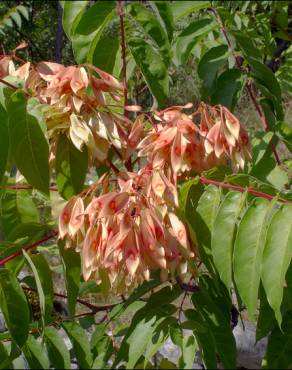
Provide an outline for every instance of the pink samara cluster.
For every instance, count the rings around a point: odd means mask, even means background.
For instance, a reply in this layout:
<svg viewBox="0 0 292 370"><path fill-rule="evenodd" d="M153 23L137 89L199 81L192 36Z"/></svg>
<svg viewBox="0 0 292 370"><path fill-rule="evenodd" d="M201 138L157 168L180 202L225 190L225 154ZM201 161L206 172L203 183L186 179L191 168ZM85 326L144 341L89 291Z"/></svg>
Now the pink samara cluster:
<svg viewBox="0 0 292 370"><path fill-rule="evenodd" d="M200 173L217 165L231 165L234 171L244 168L245 162L251 158L249 139L246 131L237 118L225 107L220 105L212 106L202 103L194 111L192 103L181 106L173 106L161 111L155 111L150 115L137 112L140 108L129 105L128 110L136 111L134 121L122 113L122 86L118 80L109 74L91 65L73 66L66 67L57 63L42 62L34 66L27 62L17 69L10 58L1 58L0 63L0 78L14 78L21 82L30 99L38 99L46 123L51 153L50 160L54 162L56 145L59 135L65 133L77 149L83 151L86 146L90 155L90 165L112 164L110 157L111 147L120 162L94 184L68 201L60 215L59 222L59 237L65 240L66 248L74 248L81 253L84 280L92 279L114 291L124 292L149 279L151 270L160 269L162 279L167 279L170 273L173 277L188 272L189 261L196 258L196 250L189 237L187 228L179 217L177 187L178 181L187 176Z"/></svg>

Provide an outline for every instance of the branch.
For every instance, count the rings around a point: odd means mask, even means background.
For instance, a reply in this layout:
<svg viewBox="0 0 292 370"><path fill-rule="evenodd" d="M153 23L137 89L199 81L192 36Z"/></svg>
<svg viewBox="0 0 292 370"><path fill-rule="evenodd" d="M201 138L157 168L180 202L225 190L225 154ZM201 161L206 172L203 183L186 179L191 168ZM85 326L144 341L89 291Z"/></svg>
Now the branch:
<svg viewBox="0 0 292 370"><path fill-rule="evenodd" d="M259 196L266 199L270 200L274 199L274 196L252 189L234 185L228 184L228 183L211 180L208 179L204 177L200 177L200 182L207 184L210 184L226 188L228 188L242 192L246 192L245 191L252 194L256 196ZM284 199L279 198L279 202L280 201L284 203L292 204L292 202L288 201Z"/></svg>
<svg viewBox="0 0 292 370"><path fill-rule="evenodd" d="M119 304L120 304L120 302L118 303L101 306L97 306L90 303L82 299L77 298L77 302L87 307L87 308L91 309L91 312L80 314L83 315L88 315L94 313L96 313L102 311L106 311L113 308L115 306ZM68 298L67 295L62 294L54 292L53 291L54 296L62 298ZM36 292L37 292L37 289L29 287L23 286L21 287L25 290Z"/></svg>
<svg viewBox="0 0 292 370"><path fill-rule="evenodd" d="M30 190L34 188L30 185L12 185L10 186L0 186L0 189L15 190ZM50 187L50 190L53 191L57 191L59 190L55 187Z"/></svg>
<svg viewBox="0 0 292 370"><path fill-rule="evenodd" d="M58 231L54 231L52 234L42 239L28 245L20 250L20 251L13 254L7 257L0 261L0 267L2 266L11 260L21 255L22 255L23 251L27 251L51 239L52 239L58 235Z"/></svg>
<svg viewBox="0 0 292 370"><path fill-rule="evenodd" d="M124 106L127 106L127 87L126 68L126 48L125 39L124 22L123 15L122 0L118 0L118 12L120 19L121 40L122 55L123 67L123 86L124 102ZM126 109L124 109L124 114L127 118L128 114L128 113Z"/></svg>
<svg viewBox="0 0 292 370"><path fill-rule="evenodd" d="M195 293L200 291L200 288L198 286L189 284L183 282L181 278L177 276L176 279L177 282L181 289L186 292Z"/></svg>

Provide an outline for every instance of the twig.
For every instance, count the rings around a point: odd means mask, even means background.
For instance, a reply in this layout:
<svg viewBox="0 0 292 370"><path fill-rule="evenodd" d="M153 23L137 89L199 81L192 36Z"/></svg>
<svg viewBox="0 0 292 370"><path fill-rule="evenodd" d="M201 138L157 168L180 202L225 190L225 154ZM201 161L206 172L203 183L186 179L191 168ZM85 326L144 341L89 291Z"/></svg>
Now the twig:
<svg viewBox="0 0 292 370"><path fill-rule="evenodd" d="M95 313L94 314L101 311L107 311L110 309L111 309L117 305L121 303L120 302L118 303L101 306L92 305L92 304L82 299L77 298L77 302L85 306L91 310L91 313ZM62 294L54 292L54 296L67 299L67 295ZM32 291L36 292L37 290L38 289L23 286L22 288L25 290ZM81 315L90 314L89 312L87 313L79 314Z"/></svg>
<svg viewBox="0 0 292 370"><path fill-rule="evenodd" d="M124 102L124 106L127 106L127 87L126 68L126 52L125 35L124 26L123 11L123 7L122 0L118 0L118 5L117 3L118 8L118 12L120 19L121 40L122 55L123 67L123 86ZM124 114L127 118L128 114L128 113L126 109L124 109Z"/></svg>
<svg viewBox="0 0 292 370"><path fill-rule="evenodd" d="M31 249L51 239L52 239L58 235L58 231L54 231L52 234L42 239L28 245L20 250L20 251L13 254L7 257L0 261L0 267L11 260L23 254L23 250L26 251Z"/></svg>
<svg viewBox="0 0 292 370"><path fill-rule="evenodd" d="M29 185L13 185L9 186L0 186L0 189L15 190L28 190L33 189L33 187ZM50 187L50 190L53 191L57 191L59 190L55 187Z"/></svg>
<svg viewBox="0 0 292 370"><path fill-rule="evenodd" d="M181 289L186 292L195 293L200 291L200 288L198 286L189 284L183 282L181 278L177 276L176 279L177 282Z"/></svg>
<svg viewBox="0 0 292 370"><path fill-rule="evenodd" d="M0 83L2 83L7 86L15 90L18 90L18 87L12 84L11 84L8 82L0 78Z"/></svg>
<svg viewBox="0 0 292 370"><path fill-rule="evenodd" d="M208 179L203 177L200 177L200 182L207 184L210 184L226 188L231 188L229 189L237 190L241 192L245 192L245 191L254 195L257 196L271 200L275 198L271 195L252 189L239 186L235 185L232 185L228 183L222 182L217 181ZM292 204L292 202L288 201L284 199L279 198L279 202L280 201L284 203L288 203Z"/></svg>

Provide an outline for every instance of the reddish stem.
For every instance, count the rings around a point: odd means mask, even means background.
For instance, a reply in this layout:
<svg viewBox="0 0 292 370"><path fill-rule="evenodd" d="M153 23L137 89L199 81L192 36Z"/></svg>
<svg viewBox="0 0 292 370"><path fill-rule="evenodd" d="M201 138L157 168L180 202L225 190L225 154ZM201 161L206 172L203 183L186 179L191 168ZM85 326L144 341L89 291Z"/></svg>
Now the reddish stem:
<svg viewBox="0 0 292 370"><path fill-rule="evenodd" d="M123 7L122 0L118 0L118 12L120 19L121 40L122 55L123 67L123 86L124 102L124 106L127 106L127 87L126 68L126 50L125 35L124 26L123 11ZM124 110L124 114L127 118L128 112L125 108Z"/></svg>
<svg viewBox="0 0 292 370"><path fill-rule="evenodd" d="M28 190L33 189L33 187L29 185L13 185L9 186L0 186L0 189L17 190ZM50 190L53 191L57 191L59 190L55 187L50 187Z"/></svg>
<svg viewBox="0 0 292 370"><path fill-rule="evenodd" d="M58 235L58 231L54 231L53 234L50 235L42 239L30 244L27 246L21 249L20 251L13 254L7 257L0 261L0 267L11 260L23 254L23 250L27 251L49 240L53 238Z"/></svg>
<svg viewBox="0 0 292 370"><path fill-rule="evenodd" d="M256 196L259 196L267 199L270 200L274 199L274 196L255 190L254 189L246 188L239 186L229 184L224 182L220 182L212 180L202 177L200 177L200 181L203 183L208 184L210 184L226 188L231 188L229 189L237 190L241 192L245 192L246 191ZM284 203L292 203L284 199L280 199L278 200Z"/></svg>
<svg viewBox="0 0 292 370"><path fill-rule="evenodd" d="M13 85L6 81L0 78L0 83L2 83L7 86L15 90L18 90L18 87Z"/></svg>

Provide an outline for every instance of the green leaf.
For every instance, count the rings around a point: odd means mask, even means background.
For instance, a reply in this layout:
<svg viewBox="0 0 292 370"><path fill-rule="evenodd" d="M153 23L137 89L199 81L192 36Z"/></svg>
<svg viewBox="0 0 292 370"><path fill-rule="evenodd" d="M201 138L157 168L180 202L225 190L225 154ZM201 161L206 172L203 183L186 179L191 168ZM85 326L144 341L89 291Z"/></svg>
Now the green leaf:
<svg viewBox="0 0 292 370"><path fill-rule="evenodd" d="M267 349L265 357L262 363L262 369L287 369L291 368L292 362L292 354L291 350L292 344L292 313L290 310L285 316L283 322L282 331L277 327L272 331L269 337Z"/></svg>
<svg viewBox="0 0 292 370"><path fill-rule="evenodd" d="M261 272L261 276L263 284L267 297L268 302L275 312L275 316L280 326L281 325L282 319L280 308L283 297L283 289L285 281L285 276L291 261L292 253L291 244L292 246L292 205L287 204L282 206L274 215L269 226L267 234L266 242L263 254L263 258Z"/></svg>
<svg viewBox="0 0 292 370"><path fill-rule="evenodd" d="M88 58L88 62L109 73L112 74L114 69L116 60L118 53L120 43L119 39L107 36L102 35L97 43L91 58Z"/></svg>
<svg viewBox="0 0 292 370"><path fill-rule="evenodd" d="M163 106L168 98L169 90L169 80L168 76L167 69L162 59L158 53L153 49L151 45L146 42L141 38L135 38L128 40L128 45L137 65L140 69L151 92L154 97L157 101L159 106Z"/></svg>
<svg viewBox="0 0 292 370"><path fill-rule="evenodd" d="M216 82L216 87L213 93L211 98L212 104L220 104L226 106L229 110L233 111L234 108L237 102L240 98L241 94L244 84L244 79L242 73L237 69L230 69L223 72L218 78Z"/></svg>
<svg viewBox="0 0 292 370"><path fill-rule="evenodd" d="M82 16L79 22L74 31L74 34L88 35L92 33L97 30L104 21L104 20L108 15L110 13L116 8L116 1L98 1L88 9Z"/></svg>
<svg viewBox="0 0 292 370"><path fill-rule="evenodd" d="M232 259L235 231L237 220L244 204L246 195L235 191L230 191L225 197L217 213L214 223L211 245L214 262L219 273L221 279L229 290L231 288L232 280Z"/></svg>
<svg viewBox="0 0 292 370"><path fill-rule="evenodd" d="M199 312L194 310L186 310L185 313L186 316L190 321L193 325L190 329L193 330L195 336L201 351L202 358L206 369L213 369L217 368L216 351L214 340L212 336L209 331L209 328L206 322Z"/></svg>
<svg viewBox="0 0 292 370"><path fill-rule="evenodd" d="M211 185L209 185L204 192L200 198L196 209L194 213L189 217L193 218L193 224L196 231L197 240L199 245L199 251L203 261L206 265L210 272L214 272L212 255L211 246L211 237L214 225L215 218L219 207L221 196L221 188ZM192 201L192 198L189 199Z"/></svg>
<svg viewBox="0 0 292 370"><path fill-rule="evenodd" d="M81 17L86 8L89 1L69 1L65 0L67 1L62 1L63 5L63 27L66 34L68 38L70 38L72 34L73 32L74 34L74 27L76 27L76 23L78 24L79 20Z"/></svg>
<svg viewBox="0 0 292 370"><path fill-rule="evenodd" d="M241 50L248 59L251 55L254 58L262 60L262 56L260 50L254 44L252 39L248 36L241 32L233 32L233 36L235 37L237 43Z"/></svg>
<svg viewBox="0 0 292 370"><path fill-rule="evenodd" d="M4 269L0 269L0 307L4 317L6 325L13 339L21 348L26 341L28 336L30 313L25 295L16 278L10 270Z"/></svg>
<svg viewBox="0 0 292 370"><path fill-rule="evenodd" d="M44 346L41 342L37 341L32 335L29 335L28 339L23 349L23 352L27 361L29 365L30 369L49 369L49 363Z"/></svg>
<svg viewBox="0 0 292 370"><path fill-rule="evenodd" d="M57 143L56 156L56 180L59 192L63 198L68 199L82 191L85 179L88 166L88 151L86 147L82 152L77 149L67 137L65 134L60 135Z"/></svg>
<svg viewBox="0 0 292 370"><path fill-rule="evenodd" d="M30 257L38 273L38 277L41 284L44 296L44 309L45 307L44 314L46 323L50 321L52 312L54 295L53 290L53 285L52 274L48 263L44 256L40 252L39 254L35 254Z"/></svg>
<svg viewBox="0 0 292 370"><path fill-rule="evenodd" d="M175 23L176 22L181 18L189 14L194 12L198 12L199 10L207 8L210 6L210 2L208 1L175 1L171 3L171 9L173 13L174 19Z"/></svg>
<svg viewBox="0 0 292 370"><path fill-rule="evenodd" d="M229 369L236 368L236 349L235 340L232 333L230 326L230 322L224 313L221 311L222 307L217 303L215 298L210 296L207 291L201 289L200 291L192 295L192 301L197 310L204 319L209 329L209 332L213 339L222 362L225 369Z"/></svg>
<svg viewBox="0 0 292 370"><path fill-rule="evenodd" d="M6 170L7 160L8 160L9 146L9 141L8 120L8 116L6 111L0 102L0 183L2 180L2 178Z"/></svg>
<svg viewBox="0 0 292 370"><path fill-rule="evenodd" d="M281 103L281 89L277 79L271 69L269 68L264 64L252 58L249 58L248 61L254 71L253 77L261 84L265 86L268 90L270 92L275 96L279 103L280 101Z"/></svg>
<svg viewBox="0 0 292 370"><path fill-rule="evenodd" d="M51 327L46 327L45 332L45 340L49 358L51 365L56 369L69 369L71 364L70 361L70 355L68 349L59 333L55 328Z"/></svg>
<svg viewBox="0 0 292 370"><path fill-rule="evenodd" d="M106 335L102 337L102 338L95 347L98 353L93 362L92 369L104 369L106 366L110 357L111 357L113 350L113 346L112 339L107 335Z"/></svg>
<svg viewBox="0 0 292 370"><path fill-rule="evenodd" d="M238 291L243 301L246 305L251 319L253 319L257 308L258 292L260 281L260 269L262 258L267 227L266 221L270 203L266 200L262 198L256 198L252 203L245 213L239 225L234 247L233 261L234 271L234 277Z"/></svg>
<svg viewBox="0 0 292 370"><path fill-rule="evenodd" d="M172 10L172 4L169 3L164 1L151 1L150 4L156 15L162 27L166 30L168 37L169 42L171 42L173 37L174 23L173 15Z"/></svg>
<svg viewBox="0 0 292 370"><path fill-rule="evenodd" d="M214 84L219 68L224 65L229 53L227 45L219 45L221 46L214 47L207 51L202 57L198 65L198 72L199 76L203 81L202 89L202 93L203 97L207 97L208 95L212 93L213 88Z"/></svg>
<svg viewBox="0 0 292 370"><path fill-rule="evenodd" d="M160 50L165 60L167 66L169 62L169 53L170 47L167 34L164 28L160 24L158 20L153 13L141 4L132 3L127 6L128 13L131 15L144 31L145 33L149 35L156 44Z"/></svg>
<svg viewBox="0 0 292 370"><path fill-rule="evenodd" d="M79 64L88 61L91 63L93 62L93 55L97 53L98 44L103 33L104 29L116 12L116 2L114 1L107 2L103 1L98 1L85 12L86 13L82 12L76 23L72 37L72 44L75 58Z"/></svg>
<svg viewBox="0 0 292 370"><path fill-rule="evenodd" d="M38 223L39 221L39 213L31 197L31 192L25 191L26 190L19 191L7 190L0 200L1 214L1 223L5 236L8 236L12 230L19 225L25 223L31 223L29 222Z"/></svg>
<svg viewBox="0 0 292 370"><path fill-rule="evenodd" d="M9 356L5 347L3 343L1 341L0 343L0 357L1 361L0 365L0 369L11 368L11 362L9 358Z"/></svg>
<svg viewBox="0 0 292 370"><path fill-rule="evenodd" d="M197 43L209 32L217 26L211 18L202 19L196 20L191 23L184 29L179 33L175 40L174 47L173 45L175 56L175 61L177 65L183 64L187 63L192 50Z"/></svg>
<svg viewBox="0 0 292 370"><path fill-rule="evenodd" d="M80 281L81 268L80 255L71 249L65 249L63 241L60 240L58 244L61 258L62 259L63 267L65 275L65 282L67 293L67 300L69 312L71 316L74 316L79 289Z"/></svg>
<svg viewBox="0 0 292 370"><path fill-rule="evenodd" d="M72 322L66 321L68 322L63 322L62 326L66 332L72 344L74 353L76 357L78 363L80 367L86 369L91 368L92 362L92 355L90 349L90 344L87 337L86 332L76 322Z"/></svg>
<svg viewBox="0 0 292 370"><path fill-rule="evenodd" d="M46 194L49 194L49 167L48 160L49 154L48 143L36 118L28 114L26 108L26 98L23 92L18 91L11 95L11 100L8 105L9 122L9 126L11 145L11 150L17 167L31 185Z"/></svg>
<svg viewBox="0 0 292 370"><path fill-rule="evenodd" d="M185 369L190 369L193 367L195 355L196 353L196 343L195 339L193 335L189 335L191 336L183 336L182 345L182 355L180 359L179 364L180 368Z"/></svg>

